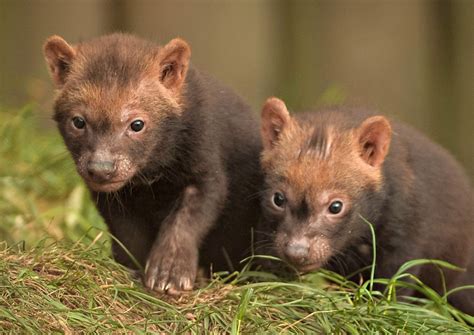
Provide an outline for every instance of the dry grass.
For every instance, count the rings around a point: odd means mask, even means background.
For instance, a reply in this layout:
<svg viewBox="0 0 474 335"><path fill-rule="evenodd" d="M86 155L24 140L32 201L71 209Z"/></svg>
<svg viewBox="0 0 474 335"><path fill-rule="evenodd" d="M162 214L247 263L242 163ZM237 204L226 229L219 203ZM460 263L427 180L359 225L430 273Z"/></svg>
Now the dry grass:
<svg viewBox="0 0 474 335"><path fill-rule="evenodd" d="M339 285L328 288L321 279L328 276L337 281L342 279L329 273L314 274L303 278L299 282L269 281L249 281L248 273L216 279L204 287L180 298L172 298L148 292L123 268L104 255L102 244L95 245L50 243L44 242L37 247L26 251L16 247L8 248L4 245L0 253L1 286L0 301L0 328L8 332L49 333L53 332L76 333L132 332L136 333L163 332L221 333L225 332L242 333L267 332L273 333L290 332L301 333L314 332L359 333L376 332L393 333L399 331L409 333L444 332L469 333L470 329L467 325L414 304L387 301L377 292L370 293L353 284L341 281Z"/></svg>

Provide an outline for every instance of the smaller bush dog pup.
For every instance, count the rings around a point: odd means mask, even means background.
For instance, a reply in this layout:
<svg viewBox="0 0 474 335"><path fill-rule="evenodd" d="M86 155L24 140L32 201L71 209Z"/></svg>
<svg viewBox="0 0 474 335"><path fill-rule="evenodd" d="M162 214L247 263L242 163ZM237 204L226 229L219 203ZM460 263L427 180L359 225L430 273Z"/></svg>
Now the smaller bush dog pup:
<svg viewBox="0 0 474 335"><path fill-rule="evenodd" d="M177 38L162 47L127 34L112 34L74 45L69 44L59 36L50 36L44 46L44 54L54 82L58 90L54 107L54 116L65 143L111 232L145 268L144 283L148 288L173 294L192 289L199 261L202 266L224 271L245 257L251 241L251 226L259 219L260 207L257 194L261 181L258 162L261 147L258 125L249 107L233 92L189 65L191 50L184 40ZM112 247L115 260L129 267L136 268L126 251L115 240Z"/></svg>
<svg viewBox="0 0 474 335"><path fill-rule="evenodd" d="M447 289L474 283L474 227L473 194L468 178L460 166L449 153L409 126L364 111L344 108L330 108L311 113L301 113L291 118L283 101L270 97L262 108L261 132L264 148L261 159L266 185L263 197L264 225L262 229L272 242L272 251L303 273L323 267L348 275L372 263L372 250L370 229L359 214L374 225L377 240L376 276L389 278L408 260L423 258L440 259L467 269L463 272L443 270ZM439 269L435 265L419 266L412 272L425 283L442 294L443 288ZM449 297L453 305L474 315L474 290L465 290Z"/></svg>

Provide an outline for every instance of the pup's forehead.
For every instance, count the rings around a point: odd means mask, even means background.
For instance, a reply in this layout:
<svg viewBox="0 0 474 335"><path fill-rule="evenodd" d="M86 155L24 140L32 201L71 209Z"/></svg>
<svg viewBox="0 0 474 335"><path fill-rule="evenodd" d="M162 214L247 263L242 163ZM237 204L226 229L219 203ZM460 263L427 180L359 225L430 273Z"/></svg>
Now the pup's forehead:
<svg viewBox="0 0 474 335"><path fill-rule="evenodd" d="M274 173L279 173L296 194L305 194L311 197L319 198L322 193L330 191L344 191L356 193L371 181L367 177L364 164L359 158L358 146L353 135L353 129L338 129L336 125L318 125L304 124L302 125L295 125L281 138L281 142L274 150L272 166Z"/></svg>
<svg viewBox="0 0 474 335"><path fill-rule="evenodd" d="M334 124L314 124L298 123L293 121L290 127L284 131L278 144L274 149L282 159L287 162L301 166L302 169L323 169L325 166L332 165L337 161L344 160L345 157L353 151L352 135L351 131L338 129Z"/></svg>
<svg viewBox="0 0 474 335"><path fill-rule="evenodd" d="M145 41L128 37L122 37L112 36L112 37L94 40L77 45L77 55L73 64L72 75L79 78L82 81L101 86L116 85L124 88L137 83L145 76L151 72L157 67L158 47L151 44Z"/></svg>
<svg viewBox="0 0 474 335"><path fill-rule="evenodd" d="M68 105L63 108L59 108L59 113L67 113L80 114L86 117L91 122L114 122L119 124L125 120L131 114L141 114L154 115L154 118L159 118L163 111L172 110L178 108L177 104L163 86L151 76L143 76L135 83L130 85L126 89L115 83L108 85L93 82L76 80L71 80L63 91L62 96L58 101L63 101Z"/></svg>
<svg viewBox="0 0 474 335"><path fill-rule="evenodd" d="M348 164L346 160L335 154L331 154L331 159L327 159L319 152L315 153L310 151L303 151L298 158L289 161L283 172L285 181L290 184L295 193L318 193L329 190L335 190L345 188L347 179Z"/></svg>
<svg viewBox="0 0 474 335"><path fill-rule="evenodd" d="M94 119L116 119L121 117L120 115L127 107L133 96L131 91L119 89L113 86L109 87L101 85L98 85L87 82L83 82L73 86L71 84L62 94L58 101L60 104L59 113L74 114L78 114L87 117L88 121L94 121ZM68 104L65 106L60 106L63 101Z"/></svg>

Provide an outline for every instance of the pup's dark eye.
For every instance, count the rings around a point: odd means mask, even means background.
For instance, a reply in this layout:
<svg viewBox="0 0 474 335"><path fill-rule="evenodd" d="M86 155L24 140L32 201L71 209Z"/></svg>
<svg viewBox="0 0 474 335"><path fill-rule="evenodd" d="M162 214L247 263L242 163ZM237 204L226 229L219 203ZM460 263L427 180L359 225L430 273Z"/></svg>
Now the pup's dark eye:
<svg viewBox="0 0 474 335"><path fill-rule="evenodd" d="M343 207L343 203L341 201L337 200L338 201L334 201L329 205L328 209L331 214L338 214L342 211Z"/></svg>
<svg viewBox="0 0 474 335"><path fill-rule="evenodd" d="M131 123L130 127L134 132L138 132L142 130L144 127L144 122L141 120L136 120Z"/></svg>
<svg viewBox="0 0 474 335"><path fill-rule="evenodd" d="M285 196L281 193L280 192L276 192L273 196L273 201L274 205L281 208L285 204L286 200Z"/></svg>
<svg viewBox="0 0 474 335"><path fill-rule="evenodd" d="M79 129L83 129L85 127L86 123L84 119L76 116L72 118L72 122L75 128Z"/></svg>

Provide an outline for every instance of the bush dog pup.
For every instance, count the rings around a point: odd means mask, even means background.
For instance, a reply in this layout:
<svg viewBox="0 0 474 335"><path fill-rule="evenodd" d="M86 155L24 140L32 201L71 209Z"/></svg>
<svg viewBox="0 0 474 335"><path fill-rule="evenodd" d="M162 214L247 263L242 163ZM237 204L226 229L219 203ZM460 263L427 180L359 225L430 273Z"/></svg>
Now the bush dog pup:
<svg viewBox="0 0 474 335"><path fill-rule="evenodd" d="M251 227L259 217L260 207L257 194L261 180L258 161L261 148L258 125L249 107L233 92L189 65L191 50L184 40L177 38L162 47L127 34L112 34L74 45L69 44L59 36L50 36L44 46L44 54L53 80L58 90L54 108L54 116L65 143L76 164L77 170L89 188L100 212L112 233L145 269L144 282L146 287L171 294L193 289L198 263L209 268L211 263L214 270L228 269L246 256L242 250L249 250ZM118 262L132 268L134 263L125 250L115 240L112 247L113 255Z"/></svg>
<svg viewBox="0 0 474 335"><path fill-rule="evenodd" d="M270 97L263 106L261 128L264 149L261 158L266 187L263 197L264 227L260 229L272 238L272 251L303 273L323 267L348 275L372 263L372 249L370 229L361 216L373 224L376 232L376 276L389 278L407 261L420 258L439 259L467 269L465 272L443 270L447 289L474 283L474 228L473 195L468 178L460 166L450 154L410 127L364 111L344 108L331 108L312 113L302 113L291 117L283 101ZM412 273L443 295L444 291L439 269L432 264L415 268ZM474 290L465 290L449 296L452 304L469 313L474 314Z"/></svg>

